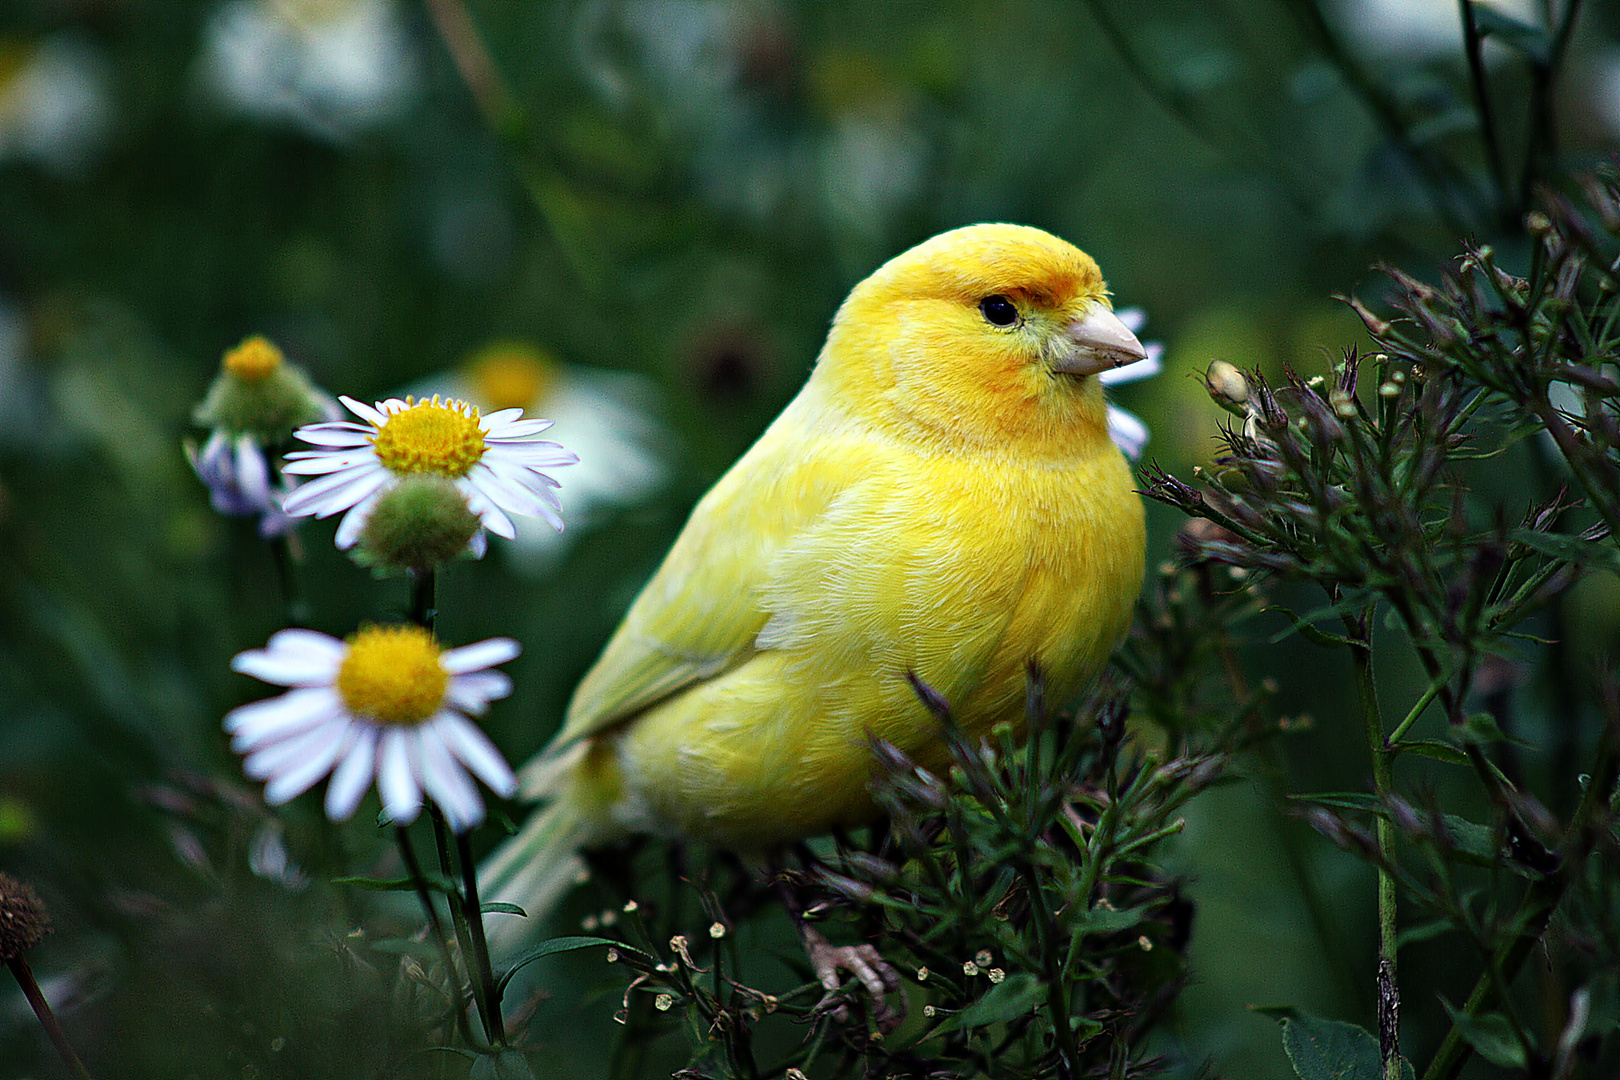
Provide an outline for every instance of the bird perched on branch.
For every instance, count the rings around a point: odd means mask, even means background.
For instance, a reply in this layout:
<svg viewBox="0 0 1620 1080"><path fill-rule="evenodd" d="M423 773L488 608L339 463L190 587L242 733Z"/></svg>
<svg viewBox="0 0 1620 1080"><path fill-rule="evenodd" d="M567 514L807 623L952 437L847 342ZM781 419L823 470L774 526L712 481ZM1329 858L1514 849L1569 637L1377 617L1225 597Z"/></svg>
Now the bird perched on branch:
<svg viewBox="0 0 1620 1080"><path fill-rule="evenodd" d="M948 760L935 719L913 691L908 673L941 693L970 737L999 721L1022 722L1027 664L1039 664L1052 700L1067 700L1101 670L1127 626L1144 568L1143 513L1125 460L1110 440L1099 373L1142 359L1147 351L1112 312L1097 264L1079 249L1037 228L989 223L945 232L892 259L855 287L838 312L807 384L755 444L706 495L572 698L562 731L524 771L525 794L549 802L484 867L486 898L519 904L531 918L496 924L507 948L577 878L580 850L639 831L697 839L743 852L760 852L873 817L871 740L884 739L924 766ZM811 952L824 983L856 958Z"/></svg>

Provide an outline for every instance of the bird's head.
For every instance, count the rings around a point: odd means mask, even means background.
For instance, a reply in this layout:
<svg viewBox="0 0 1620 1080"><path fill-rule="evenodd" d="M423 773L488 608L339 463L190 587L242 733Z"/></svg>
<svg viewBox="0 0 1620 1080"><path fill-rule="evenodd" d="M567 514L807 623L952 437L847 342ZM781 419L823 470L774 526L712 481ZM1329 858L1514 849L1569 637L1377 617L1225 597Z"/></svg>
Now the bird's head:
<svg viewBox="0 0 1620 1080"><path fill-rule="evenodd" d="M1146 358L1144 347L1113 313L1097 263L1079 249L1037 228L985 223L943 233L895 257L854 288L837 315L813 377L864 421L877 423L906 436L950 446L989 448L1002 445L1015 452L1066 456L1107 437L1104 399L1096 373Z"/></svg>

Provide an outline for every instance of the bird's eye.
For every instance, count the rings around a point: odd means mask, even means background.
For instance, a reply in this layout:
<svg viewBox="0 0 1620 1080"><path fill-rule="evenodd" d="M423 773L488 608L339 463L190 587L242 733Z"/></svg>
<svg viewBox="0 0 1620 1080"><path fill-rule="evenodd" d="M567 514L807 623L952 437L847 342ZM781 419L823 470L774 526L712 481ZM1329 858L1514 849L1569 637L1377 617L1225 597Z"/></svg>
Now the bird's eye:
<svg viewBox="0 0 1620 1080"><path fill-rule="evenodd" d="M984 317L992 324L999 327L1011 326L1019 320L1019 312L1014 303L1007 297L999 294L986 297L980 301L979 308Z"/></svg>

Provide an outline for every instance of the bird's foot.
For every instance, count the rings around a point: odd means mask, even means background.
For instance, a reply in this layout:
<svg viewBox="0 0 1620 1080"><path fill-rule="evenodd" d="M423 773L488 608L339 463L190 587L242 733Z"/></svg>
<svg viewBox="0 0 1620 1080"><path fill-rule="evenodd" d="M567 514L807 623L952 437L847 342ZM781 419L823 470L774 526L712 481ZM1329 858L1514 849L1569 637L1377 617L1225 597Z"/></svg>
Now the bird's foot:
<svg viewBox="0 0 1620 1080"><path fill-rule="evenodd" d="M899 972L870 945L834 946L809 925L802 925L804 944L814 972L827 993L822 1002L834 1019L842 1023L849 1020L848 1002L841 997L842 982L838 972L846 971L852 974L865 990L870 1002L871 1016L878 1029L886 1034L896 1029L905 1018L905 998L901 997L898 1010L889 1004L887 995L901 989Z"/></svg>

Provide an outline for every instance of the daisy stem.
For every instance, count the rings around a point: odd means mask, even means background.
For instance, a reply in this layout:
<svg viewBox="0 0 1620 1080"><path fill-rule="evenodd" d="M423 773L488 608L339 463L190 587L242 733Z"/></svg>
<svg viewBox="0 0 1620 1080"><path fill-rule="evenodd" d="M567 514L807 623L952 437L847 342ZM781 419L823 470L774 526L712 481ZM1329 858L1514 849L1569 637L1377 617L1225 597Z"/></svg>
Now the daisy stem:
<svg viewBox="0 0 1620 1080"><path fill-rule="evenodd" d="M431 569L410 572L411 600L409 617L412 622L427 630L430 634L435 632L436 612L436 572Z"/></svg>
<svg viewBox="0 0 1620 1080"><path fill-rule="evenodd" d="M467 971L469 989L478 1008L487 1040L497 1046L505 1044L493 1001L493 980L482 978L482 972L474 972L474 964L478 962L469 917L470 898L464 895L450 897L450 910L461 952ZM441 811L430 803L428 810L433 825L441 872L453 882L455 876L451 854L450 831ZM483 963L487 970L487 958Z"/></svg>
<svg viewBox="0 0 1620 1080"><path fill-rule="evenodd" d="M499 1045L505 1045L506 1035L501 1007L501 994L494 977L482 917L481 904L478 891L476 866L467 833L456 834L459 862L463 872L465 899L474 952L474 958L494 1029L492 1036Z"/></svg>
<svg viewBox="0 0 1620 1080"><path fill-rule="evenodd" d="M291 627L306 627L310 623L312 614L310 603L303 593L299 573L302 557L296 534L290 531L274 538L270 542L283 599L287 625Z"/></svg>
<svg viewBox="0 0 1620 1080"><path fill-rule="evenodd" d="M441 921L432 900L427 881L410 841L407 826L396 826L396 835L403 860L414 883L417 894L425 912L431 933L439 947L448 977L454 983L459 983L459 972ZM457 1025L465 1041L470 1045L479 1045L468 1024L459 987L457 987L455 1013Z"/></svg>
<svg viewBox="0 0 1620 1080"><path fill-rule="evenodd" d="M5 961L12 971L40 1022L71 1074L78 1080L91 1080L91 1076L74 1050L54 1013L32 974L31 969L24 957L18 954Z"/></svg>

